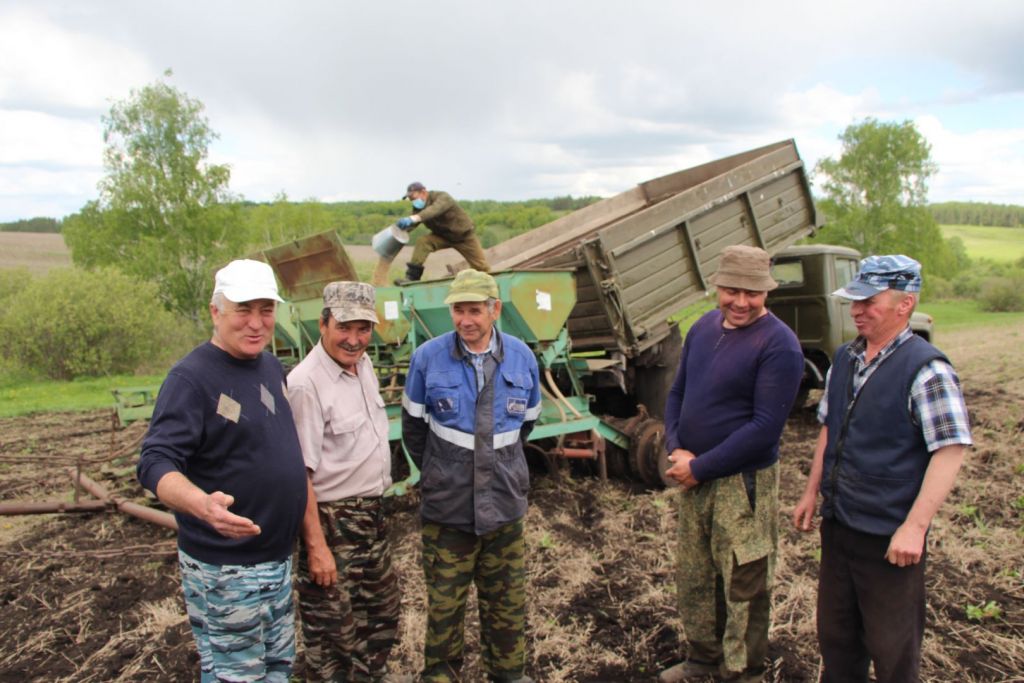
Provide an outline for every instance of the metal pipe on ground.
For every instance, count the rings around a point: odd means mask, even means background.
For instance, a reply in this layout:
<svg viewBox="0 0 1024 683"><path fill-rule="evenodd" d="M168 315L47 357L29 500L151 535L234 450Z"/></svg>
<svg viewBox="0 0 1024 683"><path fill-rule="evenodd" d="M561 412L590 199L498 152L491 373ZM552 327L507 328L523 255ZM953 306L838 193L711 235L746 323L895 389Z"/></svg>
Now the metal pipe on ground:
<svg viewBox="0 0 1024 683"><path fill-rule="evenodd" d="M131 502L118 495L109 493L104 487L84 474L77 474L73 468L68 471L73 480L80 482L81 486L94 496L102 500L112 502L120 511L146 521L175 530L179 528L173 515Z"/></svg>
<svg viewBox="0 0 1024 683"><path fill-rule="evenodd" d="M16 503L0 503L0 515L46 514L51 513L92 512L103 511L111 504L103 500L93 500L89 501L81 501L77 503L62 501L43 501Z"/></svg>
<svg viewBox="0 0 1024 683"><path fill-rule="evenodd" d="M577 458L596 459L598 456L597 452L593 449L587 448L579 448L564 447L560 448L555 448L550 451L552 455L569 458Z"/></svg>

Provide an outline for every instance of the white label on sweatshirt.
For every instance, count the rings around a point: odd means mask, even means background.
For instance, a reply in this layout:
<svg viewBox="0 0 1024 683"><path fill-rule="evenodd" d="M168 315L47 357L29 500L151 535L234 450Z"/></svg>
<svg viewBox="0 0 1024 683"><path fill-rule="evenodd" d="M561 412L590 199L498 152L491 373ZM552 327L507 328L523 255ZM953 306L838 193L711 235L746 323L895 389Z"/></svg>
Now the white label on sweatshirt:
<svg viewBox="0 0 1024 683"><path fill-rule="evenodd" d="M225 394L221 394L218 403L217 410L217 414L232 422L237 423L240 417L241 407L240 403Z"/></svg>

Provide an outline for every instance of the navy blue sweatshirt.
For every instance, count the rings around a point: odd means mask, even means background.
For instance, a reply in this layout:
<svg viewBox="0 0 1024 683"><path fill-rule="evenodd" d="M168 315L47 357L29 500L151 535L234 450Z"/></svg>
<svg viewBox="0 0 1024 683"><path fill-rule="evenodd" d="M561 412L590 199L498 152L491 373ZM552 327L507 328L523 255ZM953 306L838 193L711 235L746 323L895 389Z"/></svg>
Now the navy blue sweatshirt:
<svg viewBox="0 0 1024 683"><path fill-rule="evenodd" d="M675 380L665 405L666 447L670 453L678 447L688 450L698 457L691 464L691 471L699 482L765 468L778 461L778 443L797 392L803 372L803 356L796 334L770 312L744 328L730 329L723 327L723 314L717 309L702 316L687 334Z"/></svg>
<svg viewBox="0 0 1024 683"><path fill-rule="evenodd" d="M168 472L179 472L205 492L219 491L235 496L230 512L252 519L261 529L260 535L237 539L225 538L204 522L188 514L176 513L179 529L179 547L194 558L214 565L243 564L285 560L292 552L306 505L306 474L290 408L284 390L284 373L278 360L265 352L253 360L236 358L209 342L195 349L172 368L159 393L138 466L138 477L143 486L155 493L158 481Z"/></svg>

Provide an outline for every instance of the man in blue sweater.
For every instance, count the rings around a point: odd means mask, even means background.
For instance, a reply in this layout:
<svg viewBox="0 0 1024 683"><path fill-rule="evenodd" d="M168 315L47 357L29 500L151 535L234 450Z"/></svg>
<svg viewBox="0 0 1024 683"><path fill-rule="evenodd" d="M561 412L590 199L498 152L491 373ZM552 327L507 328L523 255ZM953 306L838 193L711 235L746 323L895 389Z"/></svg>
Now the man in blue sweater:
<svg viewBox="0 0 1024 683"><path fill-rule="evenodd" d="M199 653L202 681L248 681L287 682L296 653L291 582L291 557L306 505L306 474L292 415L284 391L284 375L279 361L263 350L273 334L278 296L273 271L266 263L238 259L217 272L210 310L214 329L211 341L196 348L171 369L160 391L138 465L139 481L175 513L179 528L179 562L187 611Z"/></svg>
<svg viewBox="0 0 1024 683"><path fill-rule="evenodd" d="M686 635L687 660L662 672L658 680L669 682L716 674L729 681L761 681L767 652L770 599L778 535L778 443L803 374L803 354L794 333L764 307L768 291L778 286L771 276L769 255L761 249L740 245L726 248L712 282L717 288L718 309L705 314L687 333L676 377L665 408L666 446L672 466L666 473L682 486L679 498L678 604Z"/></svg>

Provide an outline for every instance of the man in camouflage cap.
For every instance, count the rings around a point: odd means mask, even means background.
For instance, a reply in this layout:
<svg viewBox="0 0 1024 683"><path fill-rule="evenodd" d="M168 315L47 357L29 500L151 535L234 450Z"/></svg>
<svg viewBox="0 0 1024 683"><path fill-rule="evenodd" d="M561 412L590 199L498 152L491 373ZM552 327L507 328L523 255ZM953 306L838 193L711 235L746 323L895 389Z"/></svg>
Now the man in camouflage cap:
<svg viewBox="0 0 1024 683"><path fill-rule="evenodd" d="M411 457L421 469L421 506L424 574L428 593L428 618L422 676L423 683L435 683L461 680L466 602L470 583L475 583L478 592L483 667L490 681L529 683L532 679L525 675L525 549L523 519L526 512L529 474L523 448L541 408L537 359L525 343L494 328L501 311L498 286L491 275L470 269L458 273L446 297L455 331L435 337L416 349L411 359L403 396L403 439Z"/></svg>
<svg viewBox="0 0 1024 683"><path fill-rule="evenodd" d="M297 586L305 652L307 681L370 681L399 680L387 675L387 658L396 641L400 604L399 588L393 566L382 497L392 481L387 417L373 365L366 353L377 318L374 287L360 282L332 282L325 287L320 322L320 341L289 375L288 394L308 476L307 505L302 527Z"/></svg>
<svg viewBox="0 0 1024 683"><path fill-rule="evenodd" d="M902 254L863 258L856 278L833 294L848 299L859 337L836 351L817 414L822 425L805 491L793 513L793 523L800 531L811 531L819 489L823 495L817 624L825 682L848 681L866 682L871 661L879 683L919 681L920 650L925 616L924 579L927 529L953 485L967 446L972 443L967 414L956 373L942 352L910 330L909 323L922 284L920 263Z"/></svg>

